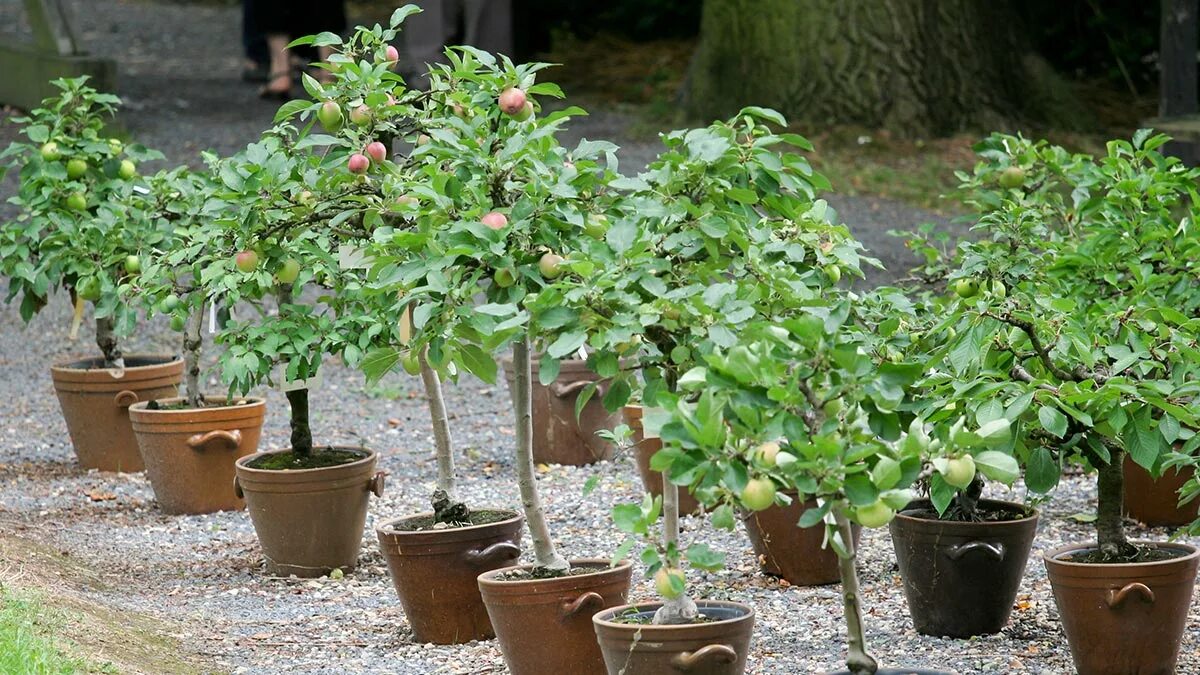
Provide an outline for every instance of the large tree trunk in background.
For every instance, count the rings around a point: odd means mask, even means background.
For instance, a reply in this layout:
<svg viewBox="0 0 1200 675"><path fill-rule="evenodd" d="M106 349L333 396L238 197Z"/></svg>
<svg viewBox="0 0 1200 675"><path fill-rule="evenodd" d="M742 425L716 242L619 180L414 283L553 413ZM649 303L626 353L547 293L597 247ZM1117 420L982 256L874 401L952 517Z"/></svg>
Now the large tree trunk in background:
<svg viewBox="0 0 1200 675"><path fill-rule="evenodd" d="M1027 46L1019 28L1020 20L1007 3L954 0L705 0L700 45L690 73L687 95L690 112L702 118L727 117L746 105L774 107L794 122L810 125L850 124L889 129L908 136L940 135L967 129L1003 128L1020 121L1047 121L1076 127L1084 114L1063 83Z"/></svg>

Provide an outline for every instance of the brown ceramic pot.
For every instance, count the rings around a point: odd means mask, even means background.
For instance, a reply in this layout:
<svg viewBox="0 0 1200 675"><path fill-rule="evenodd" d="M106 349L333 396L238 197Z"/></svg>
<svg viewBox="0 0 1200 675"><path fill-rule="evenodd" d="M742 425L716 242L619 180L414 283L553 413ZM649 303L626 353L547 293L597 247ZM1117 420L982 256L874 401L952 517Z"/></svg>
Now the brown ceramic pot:
<svg viewBox="0 0 1200 675"><path fill-rule="evenodd" d="M598 430L615 428L619 422L620 413L609 413L601 402L605 387L603 383L585 405L578 419L575 414L575 405L579 392L588 385L601 379L581 360L563 360L557 379L549 386L541 385L538 378L539 368L537 361L531 362L532 388L533 456L535 462L551 464L584 465L610 459L615 451L614 445L596 435ZM510 390L514 384L511 357L502 360Z"/></svg>
<svg viewBox="0 0 1200 675"><path fill-rule="evenodd" d="M52 366L51 374L72 443L81 467L103 471L135 472L143 470L144 466L130 422L127 410L133 403L175 396L182 377L184 362L179 357L137 354L125 356L126 369L120 370L103 368L103 359L98 357L75 360Z"/></svg>
<svg viewBox="0 0 1200 675"><path fill-rule="evenodd" d="M840 579L838 556L831 548L823 547L825 532L823 524L805 528L798 527L797 523L805 510L818 507L814 498L802 502L795 491L784 491L793 501L787 506L776 505L762 511L753 512L745 520L746 529L763 572L769 575L783 578L793 585L810 586L838 583ZM854 524L854 536L856 544L861 537L861 527Z"/></svg>
<svg viewBox="0 0 1200 675"><path fill-rule="evenodd" d="M671 673L685 673L691 675L739 675L745 672L754 621L754 608L740 603L698 600L697 606L708 622L683 625L647 625L661 603L626 605L602 611L594 615L592 620L609 675L667 675ZM634 617L642 623L629 623L613 621L619 617Z"/></svg>
<svg viewBox="0 0 1200 675"><path fill-rule="evenodd" d="M212 407L175 409L147 409L148 402L137 403L129 407L129 416L159 507L168 514L199 514L244 508L244 502L228 488L235 475L234 463L239 458L256 452L265 413L265 400L251 397L240 405L224 405L226 398L207 398ZM182 402L182 398L158 399L159 405L168 406Z"/></svg>
<svg viewBox="0 0 1200 675"><path fill-rule="evenodd" d="M1155 480L1148 471L1136 463L1126 453L1124 463L1124 506L1127 515L1147 525L1176 527L1190 523L1200 517L1200 498L1183 506L1179 506L1179 489L1194 476L1195 470L1191 468L1165 470L1162 476Z"/></svg>
<svg viewBox="0 0 1200 675"><path fill-rule="evenodd" d="M1077 671L1081 675L1170 675L1174 673L1189 610L1200 557L1200 549L1174 542L1157 544L1158 548L1178 550L1183 556L1165 561L1129 564L1092 564L1069 562L1062 558L1096 548L1096 543L1064 546L1046 553L1044 558L1055 599Z"/></svg>
<svg viewBox="0 0 1200 675"><path fill-rule="evenodd" d="M519 556L523 515L505 510L503 519L492 523L435 530L414 530L403 527L409 522L433 518L430 513L389 520L377 526L376 533L395 588L417 641L441 644L457 644L491 638L495 636L480 594L477 578L480 573L512 565Z"/></svg>
<svg viewBox="0 0 1200 675"><path fill-rule="evenodd" d="M643 406L631 405L623 408L622 412L625 422L631 429L634 442L635 461L645 489L649 493L656 497L661 497L663 490L662 473L651 469L651 458L663 447L659 438L645 438L642 422ZM694 513L700 510L700 505L692 494L685 489L679 489L679 508L681 513L686 514Z"/></svg>
<svg viewBox="0 0 1200 675"><path fill-rule="evenodd" d="M595 568L594 572L556 578L507 581L498 578L511 571L530 569L530 565L510 567L483 573L478 578L479 587L507 665L512 675L605 675L606 670L591 622L592 615L601 610L625 603L630 583L631 563L625 560L612 568L608 560L586 559L571 561L573 568Z"/></svg>
<svg viewBox="0 0 1200 675"><path fill-rule="evenodd" d="M998 633L1008 621L1024 571L1038 523L1037 513L1014 520L975 522L948 521L914 515L919 510L932 510L931 502L924 500L913 503L891 521L890 531L915 631L927 635L963 638ZM1021 513L1027 512L1019 504L990 500L980 500L980 510L997 509Z"/></svg>
<svg viewBox="0 0 1200 675"><path fill-rule="evenodd" d="M384 482L382 473L375 473L377 453L361 448L334 448L361 453L362 459L338 466L296 470L271 470L251 468L247 465L267 453L257 453L236 460L235 494L244 498L266 559L268 573L281 576L315 577L326 575L334 569L351 570L355 567L360 549L370 493L382 496Z"/></svg>

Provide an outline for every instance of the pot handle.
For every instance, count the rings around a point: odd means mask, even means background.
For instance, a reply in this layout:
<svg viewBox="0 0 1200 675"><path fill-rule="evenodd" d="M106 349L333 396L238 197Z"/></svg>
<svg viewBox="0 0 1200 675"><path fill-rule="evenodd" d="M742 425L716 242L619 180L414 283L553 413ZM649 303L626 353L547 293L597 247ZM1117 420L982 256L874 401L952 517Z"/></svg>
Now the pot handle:
<svg viewBox="0 0 1200 675"><path fill-rule="evenodd" d="M593 382L590 380L581 380L565 384L561 384L557 382L552 383L550 387L551 392L558 398L565 398L579 393L585 387Z"/></svg>
<svg viewBox="0 0 1200 675"><path fill-rule="evenodd" d="M471 550L464 553L464 557L469 564L480 566L491 564L497 561L507 559L516 559L520 553L520 548L515 544L506 541L494 543L482 549Z"/></svg>
<svg viewBox="0 0 1200 675"><path fill-rule="evenodd" d="M370 481L368 485L368 490L373 493L378 497L382 497L385 486L385 472L377 472Z"/></svg>
<svg viewBox="0 0 1200 675"><path fill-rule="evenodd" d="M709 644L694 652L683 652L674 656L671 661L672 666L677 670L687 672L707 661L712 661L717 663L728 664L735 662L738 657L736 650L726 644Z"/></svg>
<svg viewBox="0 0 1200 675"><path fill-rule="evenodd" d="M991 543L979 541L973 541L967 543L949 547L945 550L945 554L952 560L958 560L963 556L974 551L983 551L989 556L998 561L1004 560L1005 554L1005 546L1001 543Z"/></svg>
<svg viewBox="0 0 1200 675"><path fill-rule="evenodd" d="M138 394L129 390L122 390L115 395L114 400L115 405L122 408L127 408L133 404L138 402Z"/></svg>
<svg viewBox="0 0 1200 675"><path fill-rule="evenodd" d="M571 617L587 607L592 605L601 606L603 603L603 597L594 591L583 593L573 601L562 603L562 618L566 618Z"/></svg>
<svg viewBox="0 0 1200 675"><path fill-rule="evenodd" d="M235 474L233 482L233 489L235 496L239 499L244 499L244 493L238 477Z"/></svg>
<svg viewBox="0 0 1200 675"><path fill-rule="evenodd" d="M232 431L214 430L202 434L198 433L188 438L187 445L193 450L205 450L212 446L216 449L235 450L241 445L242 437L240 430L236 429Z"/></svg>
<svg viewBox="0 0 1200 675"><path fill-rule="evenodd" d="M1112 609L1118 609L1123 605L1127 598L1133 595L1137 595L1148 604L1153 604L1156 598L1154 592L1145 584L1139 582L1135 582L1126 585L1118 590L1114 588L1109 590L1107 601L1108 606Z"/></svg>

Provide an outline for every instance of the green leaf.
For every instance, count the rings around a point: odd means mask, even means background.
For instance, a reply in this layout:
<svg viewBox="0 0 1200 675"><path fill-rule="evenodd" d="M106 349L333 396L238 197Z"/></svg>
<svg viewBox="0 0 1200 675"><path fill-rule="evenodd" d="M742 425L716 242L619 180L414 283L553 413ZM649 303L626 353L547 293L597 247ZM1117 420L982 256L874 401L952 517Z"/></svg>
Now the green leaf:
<svg viewBox="0 0 1200 675"><path fill-rule="evenodd" d="M371 351L360 361L360 368L363 372L368 382L378 381L382 376L391 371L400 359L400 352L393 348L379 348Z"/></svg>
<svg viewBox="0 0 1200 675"><path fill-rule="evenodd" d="M1152 469L1165 445L1162 437L1149 418L1149 407L1143 407L1139 412L1128 419L1122 433L1125 448L1132 460L1140 466L1148 470Z"/></svg>
<svg viewBox="0 0 1200 675"><path fill-rule="evenodd" d="M458 351L462 365L471 373L481 380L490 384L496 382L497 368L496 361L490 353L473 344L460 344Z"/></svg>
<svg viewBox="0 0 1200 675"><path fill-rule="evenodd" d="M587 342L587 333L583 331L576 331L574 332L569 332L559 336L547 349L547 353L554 358L565 358L574 353Z"/></svg>
<svg viewBox="0 0 1200 675"><path fill-rule="evenodd" d="M879 491L876 486L867 475L860 473L847 476L844 483L843 491L853 506L866 506L874 503L879 498Z"/></svg>
<svg viewBox="0 0 1200 675"><path fill-rule="evenodd" d="M1068 424L1067 418L1058 410L1051 406L1044 406L1039 409L1038 414L1039 421L1042 427L1049 433L1060 439L1064 437L1066 433Z"/></svg>
<svg viewBox="0 0 1200 675"><path fill-rule="evenodd" d="M636 545L638 540L629 537L616 548L612 556L611 565L615 566L620 562L625 559Z"/></svg>
<svg viewBox="0 0 1200 675"><path fill-rule="evenodd" d="M712 524L715 528L728 531L734 531L736 528L736 519L732 507L727 504L722 504L713 511L711 517Z"/></svg>
<svg viewBox="0 0 1200 675"><path fill-rule="evenodd" d="M813 527L821 523L832 508L832 502L825 500L819 507L806 509L802 514L797 524L798 527L803 528Z"/></svg>
<svg viewBox="0 0 1200 675"><path fill-rule="evenodd" d="M599 484L600 480L600 475L596 474L589 477L585 482L583 487L582 496L587 497L594 491Z"/></svg>
<svg viewBox="0 0 1200 675"><path fill-rule="evenodd" d="M753 190L745 188L731 188L725 192L725 197L742 204L752 205L758 202L758 194Z"/></svg>
<svg viewBox="0 0 1200 675"><path fill-rule="evenodd" d="M1037 447L1032 450L1026 463L1025 480L1027 486L1031 491L1042 494L1049 493L1057 484L1060 477L1060 467L1049 450L1043 447Z"/></svg>
<svg viewBox="0 0 1200 675"><path fill-rule="evenodd" d="M947 483L940 473L934 473L930 479L930 498L932 503L939 515L943 515L956 494L957 494L957 489Z"/></svg>
<svg viewBox="0 0 1200 675"><path fill-rule="evenodd" d="M725 559L723 554L712 549L705 544L701 543L694 543L687 548L685 556L691 566L703 570L711 572L717 571L724 567Z"/></svg>
<svg viewBox="0 0 1200 675"><path fill-rule="evenodd" d="M642 534L646 532L646 528L643 519L643 514L641 506L637 504L620 504L612 507L612 519L617 528L624 532L635 534Z"/></svg>
<svg viewBox="0 0 1200 675"><path fill-rule="evenodd" d="M1010 486L1020 476L1020 467L1015 458L1003 452L992 450L988 450L973 456L977 469L987 478Z"/></svg>
<svg viewBox="0 0 1200 675"><path fill-rule="evenodd" d="M273 122L277 124L282 121L289 118L311 106L314 102L307 100L301 100L297 99L286 102L279 108L275 115Z"/></svg>
<svg viewBox="0 0 1200 675"><path fill-rule="evenodd" d="M902 475L900 463L893 459L885 456L886 457L880 457L876 464L871 471L872 480L879 490L888 490L894 487L899 481Z"/></svg>

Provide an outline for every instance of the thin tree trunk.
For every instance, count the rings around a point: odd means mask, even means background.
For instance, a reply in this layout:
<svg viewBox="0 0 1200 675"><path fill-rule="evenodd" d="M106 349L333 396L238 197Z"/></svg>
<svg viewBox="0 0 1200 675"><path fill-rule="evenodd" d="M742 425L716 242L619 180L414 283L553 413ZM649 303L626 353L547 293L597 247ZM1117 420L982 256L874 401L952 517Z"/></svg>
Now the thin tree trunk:
<svg viewBox="0 0 1200 675"><path fill-rule="evenodd" d="M309 391L306 387L285 392L290 405L291 449L298 456L312 456L313 444L309 418L309 404L308 395Z"/></svg>
<svg viewBox="0 0 1200 675"><path fill-rule="evenodd" d="M188 317L183 340L183 348L185 363L185 392L187 405L192 408L198 408L202 405L203 397L199 382L200 374L200 361L203 342L202 335L202 327L206 302L202 301Z"/></svg>
<svg viewBox="0 0 1200 675"><path fill-rule="evenodd" d="M663 542L666 549L679 548L679 488L668 479L666 470L662 474L663 494ZM685 624L694 622L698 615L697 605L686 591L674 599L665 599L664 604L654 613L653 624Z"/></svg>
<svg viewBox="0 0 1200 675"><path fill-rule="evenodd" d="M839 534L847 553L845 557L839 555L839 564L848 640L847 668L854 675L874 675L878 669L877 661L867 652L863 624L856 564L857 559L852 526L843 508L835 507L833 511Z"/></svg>
<svg viewBox="0 0 1200 675"><path fill-rule="evenodd" d="M1108 462L1099 464L1097 483L1098 505L1096 528L1101 553L1111 556L1125 555L1132 548L1126 538L1122 521L1123 513L1123 471L1124 451L1113 451Z"/></svg>
<svg viewBox="0 0 1200 675"><path fill-rule="evenodd" d="M563 574L570 570L568 562L558 554L552 541L537 489L534 468L532 441L532 391L529 336L525 334L513 347L514 391L514 404L516 420L516 452L515 461L524 512L534 546L536 564L535 575L554 576Z"/></svg>
<svg viewBox="0 0 1200 675"><path fill-rule="evenodd" d="M435 522L446 523L462 523L470 521L470 512L466 505L455 498L455 474L452 439L439 374L428 364L426 351L422 350L418 355L424 385L433 428L438 469L437 486L431 500L434 511Z"/></svg>
<svg viewBox="0 0 1200 675"><path fill-rule="evenodd" d="M122 351L114 331L112 319L106 318L95 318L96 343L103 355L104 367L109 368L125 369L125 365Z"/></svg>

